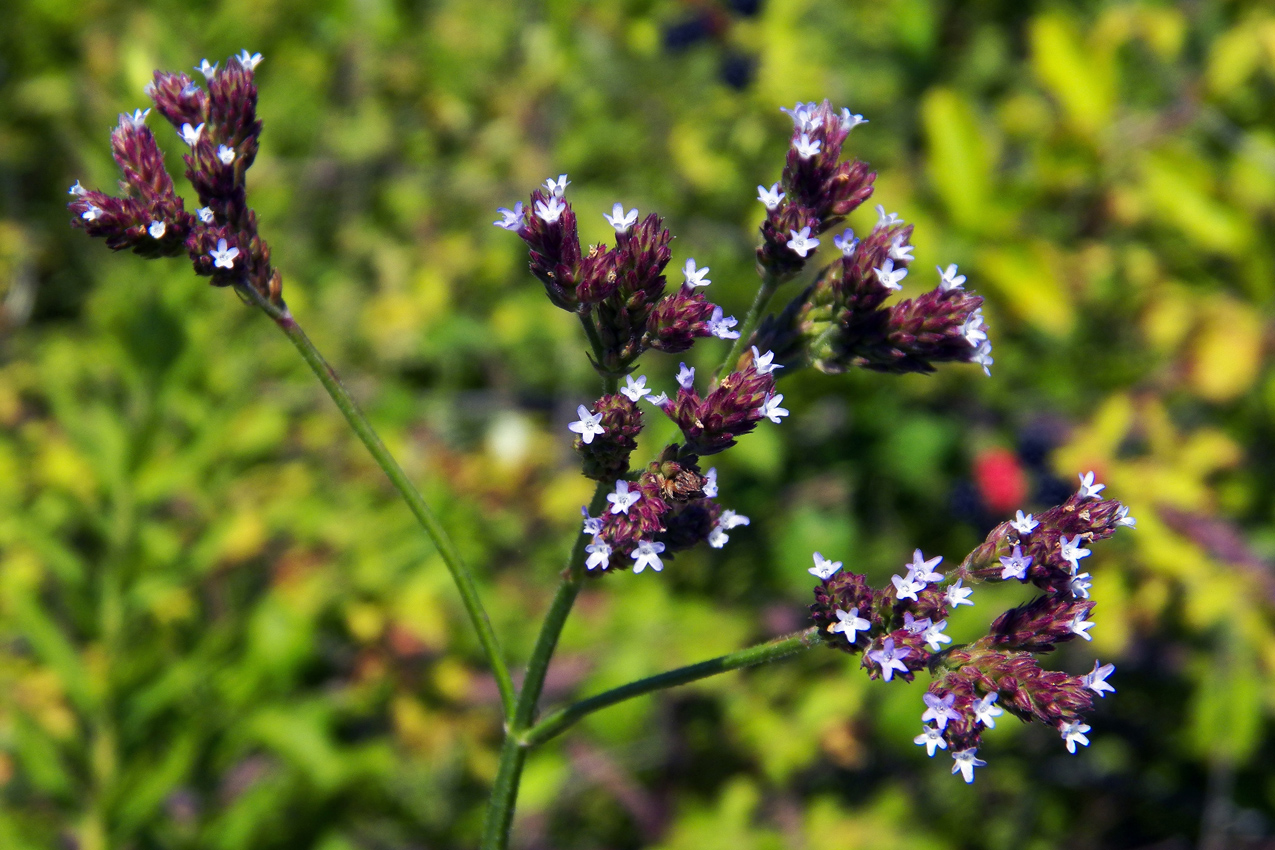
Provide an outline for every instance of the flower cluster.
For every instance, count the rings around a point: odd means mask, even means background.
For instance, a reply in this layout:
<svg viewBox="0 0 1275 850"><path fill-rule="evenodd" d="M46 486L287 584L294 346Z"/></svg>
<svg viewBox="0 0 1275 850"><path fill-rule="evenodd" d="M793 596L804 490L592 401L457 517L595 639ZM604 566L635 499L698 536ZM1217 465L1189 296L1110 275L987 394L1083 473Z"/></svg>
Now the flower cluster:
<svg viewBox="0 0 1275 850"><path fill-rule="evenodd" d="M940 557L926 560L918 549L903 575L893 575L890 586L873 590L862 575L851 573L816 552L811 573L821 579L810 612L827 645L863 656L862 665L871 678L911 680L924 668L934 676L924 697L923 730L915 739L932 757L936 749L950 750L954 760L953 771L972 783L983 729L994 728L996 718L1007 711L1025 721L1037 721L1057 728L1069 752L1089 743L1083 717L1097 698L1115 690L1107 681L1115 666L1096 662L1091 672L1080 676L1040 668L1036 656L1077 638L1088 640L1094 602L1089 599L1089 574L1081 572L1080 561L1091 553L1085 545L1111 536L1118 527L1137 525L1123 505L1098 495L1103 488L1089 473L1081 477L1081 488L1065 502L1038 515L1022 513L993 529L984 542L953 570L942 569ZM984 636L967 645L948 647L952 640L945 632L949 610L972 604L970 583L1011 580L1033 584L1045 591L1041 596L998 617Z"/></svg>
<svg viewBox="0 0 1275 850"><path fill-rule="evenodd" d="M530 270L543 284L552 304L577 313L593 334L595 366L603 375L625 375L639 356L649 348L675 354L689 349L696 339L713 336L725 339L737 338L736 321L706 299L700 289L712 282L706 277L709 268L698 268L692 257L683 267L684 283L669 294L664 271L671 258L670 234L659 215L651 214L639 222L637 209L626 212L620 203L605 218L615 231L615 246L594 245L585 253L580 246L576 214L564 195L570 182L564 173L532 193L529 206L519 202L512 209L502 208L496 226L518 234L528 245Z"/></svg>
<svg viewBox="0 0 1275 850"><path fill-rule="evenodd" d="M871 195L875 175L863 161L840 162L842 147L851 130L866 119L845 109L838 112L826 100L821 103L799 103L791 110L783 109L792 118L794 127L781 180L769 188L758 186L758 200L767 208L767 216L761 227L762 245L756 250L759 266L778 279L784 279L800 271L821 241L816 237L834 227Z"/></svg>
<svg viewBox="0 0 1275 850"><path fill-rule="evenodd" d="M185 73L156 72L146 90L161 115L174 127L190 150L185 156L186 175L198 194L201 207L192 214L186 211L173 186L155 136L145 122L149 109L123 115L111 138L113 156L124 174L122 198L83 188L78 182L70 189L73 223L117 250L129 249L147 258L188 254L198 274L211 277L213 285L247 284L281 307L281 276L271 267L269 246L259 236L256 216L246 203L244 176L256 157L261 126L256 114L257 91L253 73L262 56L245 51L227 61L224 68L204 60L197 68L206 79L206 92Z"/></svg>
<svg viewBox="0 0 1275 850"><path fill-rule="evenodd" d="M991 348L982 312L983 299L964 289L965 278L954 264L939 270L939 285L916 298L887 304L887 299L901 289L912 259L911 227L878 205L878 221L870 233L859 241L849 229L833 239L841 255L820 272L816 280L776 315L767 318L753 338L757 345L773 349L784 364L808 363L831 374L855 367L895 373L932 372L938 362L973 362L990 374Z"/></svg>

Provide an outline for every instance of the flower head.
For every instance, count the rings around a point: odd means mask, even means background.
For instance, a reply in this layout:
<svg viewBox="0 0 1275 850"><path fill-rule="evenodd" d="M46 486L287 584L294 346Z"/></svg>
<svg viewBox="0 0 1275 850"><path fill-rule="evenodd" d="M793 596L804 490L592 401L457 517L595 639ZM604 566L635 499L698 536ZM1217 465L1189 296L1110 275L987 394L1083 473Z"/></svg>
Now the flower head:
<svg viewBox="0 0 1275 850"><path fill-rule="evenodd" d="M954 764L951 771L953 775L959 772L967 784L974 782L974 768L986 766L986 762L976 757L977 747L964 750L953 753Z"/></svg>
<svg viewBox="0 0 1275 850"><path fill-rule="evenodd" d="M1092 637L1087 631L1094 626L1095 622L1084 619L1086 611L1080 610L1074 614L1069 624L1070 632L1088 641L1092 641Z"/></svg>
<svg viewBox="0 0 1275 850"><path fill-rule="evenodd" d="M841 109L841 126L844 131L848 132L861 124L870 122L860 114L852 114L848 108Z"/></svg>
<svg viewBox="0 0 1275 850"><path fill-rule="evenodd" d="M603 527L604 521L604 517L590 517L587 506L581 506L581 512L583 519L583 528L582 533L589 535L596 535L600 533Z"/></svg>
<svg viewBox="0 0 1275 850"><path fill-rule="evenodd" d="M925 589L925 583L916 581L910 570L906 576L894 575L891 580L896 590L896 598L899 600L909 599L913 601L918 601L918 592Z"/></svg>
<svg viewBox="0 0 1275 850"><path fill-rule="evenodd" d="M812 140L808 134L804 133L794 141L793 145L798 155L802 159L808 159L818 154L822 147L822 142L818 140Z"/></svg>
<svg viewBox="0 0 1275 850"><path fill-rule="evenodd" d="M914 579L925 584L943 581L944 575L933 569L943 560L942 556L937 556L926 561L921 550L915 549L911 564L905 564Z"/></svg>
<svg viewBox="0 0 1275 850"><path fill-rule="evenodd" d="M256 53L250 54L248 50L244 48L236 57L239 61L241 66L248 71L254 71L256 66L262 61L262 53Z"/></svg>
<svg viewBox="0 0 1275 850"><path fill-rule="evenodd" d="M566 188L570 183L566 174L560 174L556 181L551 178L546 180L544 185L551 197L558 198L563 198Z"/></svg>
<svg viewBox="0 0 1275 850"><path fill-rule="evenodd" d="M1021 509L1016 512L1016 518L1010 524L1019 535L1025 535L1030 533L1039 526L1039 522L1033 519L1033 515L1029 513L1025 515Z"/></svg>
<svg viewBox="0 0 1275 850"><path fill-rule="evenodd" d="M795 253L804 258L820 244L820 240L810 236L811 228L805 225L800 231L794 230L790 230L790 238L788 242L788 247Z"/></svg>
<svg viewBox="0 0 1275 850"><path fill-rule="evenodd" d="M592 544L586 545L585 550L589 555L586 561L586 567L589 571L599 568L605 570L609 565L609 559L612 553L612 547L602 540L595 540Z"/></svg>
<svg viewBox="0 0 1275 850"><path fill-rule="evenodd" d="M1069 540L1065 535L1061 536L1059 553L1063 559L1069 561L1073 571L1079 570L1079 561L1091 554L1091 550L1081 547L1084 542L1082 535L1078 534Z"/></svg>
<svg viewBox="0 0 1275 850"><path fill-rule="evenodd" d="M634 403L636 403L652 392L645 386L647 378L643 375L634 380L631 375L625 375L626 386L619 391Z"/></svg>
<svg viewBox="0 0 1275 850"><path fill-rule="evenodd" d="M763 375L771 374L775 371L784 367L773 362L775 356L773 351L768 351L763 354L759 352L757 346L752 346L751 350L754 358L753 363L754 368L758 374Z"/></svg>
<svg viewBox="0 0 1275 850"><path fill-rule="evenodd" d="M237 247L227 247L227 241L219 238L217 248L208 252L214 261L214 266L229 269L233 268L235 259L240 253Z"/></svg>
<svg viewBox="0 0 1275 850"><path fill-rule="evenodd" d="M882 677L886 682L891 681L894 671L907 672L907 666L903 660L911 654L911 648L905 647L896 648L893 638L888 637L883 641L881 649L867 652L868 659L875 662L881 667Z"/></svg>
<svg viewBox="0 0 1275 850"><path fill-rule="evenodd" d="M956 697L955 693L949 693L945 696L940 697L932 693L925 693L922 698L927 707L922 716L922 722L933 720L939 729L945 729L949 720L959 721L961 717L960 712L954 709L953 705Z"/></svg>
<svg viewBox="0 0 1275 850"><path fill-rule="evenodd" d="M822 580L828 579L842 567L842 562L838 561L832 561L822 556L819 552L813 553L814 567L808 569L809 573Z"/></svg>
<svg viewBox="0 0 1275 850"><path fill-rule="evenodd" d="M739 322L732 316L724 316L724 310L719 306L715 306L712 314L707 324L711 334L720 339L738 339L741 334L737 331L732 330Z"/></svg>
<svg viewBox="0 0 1275 850"><path fill-rule="evenodd" d="M211 80L218 68L219 63L210 63L206 58L201 61L200 65L194 67L204 75L207 80Z"/></svg>
<svg viewBox="0 0 1275 850"><path fill-rule="evenodd" d="M80 214L83 220L91 222L96 220L102 215L102 210L96 206L91 204Z"/></svg>
<svg viewBox="0 0 1275 850"><path fill-rule="evenodd" d="M689 390L693 388L695 373L695 368L687 366L684 362L681 362L679 371L676 376L677 383L684 389Z"/></svg>
<svg viewBox="0 0 1275 850"><path fill-rule="evenodd" d="M1087 573L1080 573L1071 577L1068 581L1068 590L1075 598L1089 598L1089 591L1092 586L1092 582L1088 580L1091 574Z"/></svg>
<svg viewBox="0 0 1275 850"><path fill-rule="evenodd" d="M1028 571L1033 560L1032 556L1023 556L1021 545L1015 545L1010 556L999 558L1002 568L1001 580L1013 579L1026 580Z"/></svg>
<svg viewBox="0 0 1275 850"><path fill-rule="evenodd" d="M616 487L614 492L606 496L607 501L611 503L610 513L614 515L619 514L627 514L629 509L641 499L641 493L637 490L630 490L628 481L621 479L616 482Z"/></svg>
<svg viewBox="0 0 1275 850"><path fill-rule="evenodd" d="M749 517L741 515L732 510L728 509L723 511L707 538L709 545L713 548L721 549L729 540L727 532L739 526L750 525Z"/></svg>
<svg viewBox="0 0 1275 850"><path fill-rule="evenodd" d="M762 417L768 419L774 423L779 424L782 418L789 415L789 411L785 408L779 406L784 397L783 394L767 394L759 411Z"/></svg>
<svg viewBox="0 0 1275 850"><path fill-rule="evenodd" d="M871 626L869 621L858 616L859 608L852 608L849 612L838 609L834 612L839 622L830 626L829 631L835 633L842 633L850 644L854 644L856 640L856 633L860 631L868 632Z"/></svg>
<svg viewBox="0 0 1275 850"><path fill-rule="evenodd" d="M922 639L927 645L932 652L937 652L941 649L943 644L947 644L952 642L952 638L945 634L944 630L947 624L947 619L928 624L922 632Z"/></svg>
<svg viewBox="0 0 1275 850"><path fill-rule="evenodd" d="M974 353L970 358L970 362L981 365L986 375L990 377L990 366L994 364L994 360L991 356L992 347L990 342L985 340L978 347Z"/></svg>
<svg viewBox="0 0 1275 850"><path fill-rule="evenodd" d="M535 201L535 215L547 224L551 224L555 223L566 209L566 205L560 196L552 196L547 201Z"/></svg>
<svg viewBox="0 0 1275 850"><path fill-rule="evenodd" d="M75 184L70 187L68 194L78 197L81 197L87 194L88 192L77 179Z"/></svg>
<svg viewBox="0 0 1275 850"><path fill-rule="evenodd" d="M962 587L962 579L958 579L953 585L949 586L944 595L944 600L946 605L954 609L962 605L973 605L975 604L967 598L974 592L972 588Z"/></svg>
<svg viewBox="0 0 1275 850"><path fill-rule="evenodd" d="M1099 493L1105 488L1105 484L1094 484L1095 473L1092 470L1086 473L1078 476L1081 483L1078 493L1078 498L1082 500L1093 498L1100 498Z"/></svg>
<svg viewBox="0 0 1275 850"><path fill-rule="evenodd" d="M151 110L148 108L144 110L136 110L132 113L121 113L119 117L121 126L130 126L135 129L139 128L144 125L146 118Z"/></svg>
<svg viewBox="0 0 1275 850"><path fill-rule="evenodd" d="M940 275L940 287L942 291L949 291L955 289L962 289L967 276L957 274L958 268L956 264L951 264L945 269L940 267L936 267Z"/></svg>
<svg viewBox="0 0 1275 850"><path fill-rule="evenodd" d="M833 237L833 242L835 247L840 250L843 256L848 257L853 256L856 249L859 244L859 240L855 238L853 229L847 228L842 234Z"/></svg>
<svg viewBox="0 0 1275 850"><path fill-rule="evenodd" d="M685 279L685 286L691 289L698 287L707 286L712 282L706 278L706 274L710 271L709 267L697 268L694 258L688 258L683 268L683 272Z"/></svg>
<svg viewBox="0 0 1275 850"><path fill-rule="evenodd" d="M665 551L665 544L655 541L643 541L638 542L629 556L635 561L633 568L634 573L640 573L648 566L657 572L662 570L663 565L658 555Z"/></svg>
<svg viewBox="0 0 1275 850"><path fill-rule="evenodd" d="M606 429L601 424L603 413L591 414L586 406L579 404L577 412L580 419L568 425L568 430L580 435L582 442L587 445L591 443L595 436L603 434Z"/></svg>
<svg viewBox="0 0 1275 850"><path fill-rule="evenodd" d="M995 728L995 718L1004 714L1004 710L994 705L998 698L999 693L993 692L987 694L973 704L973 710L976 722L980 722L987 728Z"/></svg>
<svg viewBox="0 0 1275 850"><path fill-rule="evenodd" d="M901 221L897 213L886 213L883 205L877 204L876 209L878 216L877 228L882 228L889 227Z"/></svg>
<svg viewBox="0 0 1275 850"><path fill-rule="evenodd" d="M1090 726L1085 724L1079 720L1071 721L1064 721L1059 724L1059 730L1069 753L1075 754L1077 744L1088 746L1090 742L1085 733L1091 730Z"/></svg>
<svg viewBox="0 0 1275 850"><path fill-rule="evenodd" d="M936 726L925 726L922 734L914 737L914 743L918 745L924 745L927 749L927 754L932 758L934 755L936 748L946 750L948 746L946 741L943 736L943 730Z"/></svg>
<svg viewBox="0 0 1275 850"><path fill-rule="evenodd" d="M1094 669L1082 678L1082 685L1091 690L1100 697L1104 697L1106 691L1115 693L1115 688L1105 681L1115 670L1114 664L1100 665L1099 661L1095 660Z"/></svg>
<svg viewBox="0 0 1275 850"><path fill-rule="evenodd" d="M905 238L902 234L894 238L888 252L888 257L893 260L898 261L912 261L914 258L911 253L914 249L912 245L905 244Z"/></svg>
<svg viewBox="0 0 1275 850"><path fill-rule="evenodd" d="M908 268L895 269L893 260L887 258L881 266L873 269L880 284L890 291L898 291L902 289L902 280L908 275Z"/></svg>
<svg viewBox="0 0 1275 850"><path fill-rule="evenodd" d="M1136 519L1129 515L1129 508L1122 504L1116 514L1115 525L1118 526L1136 528Z"/></svg>

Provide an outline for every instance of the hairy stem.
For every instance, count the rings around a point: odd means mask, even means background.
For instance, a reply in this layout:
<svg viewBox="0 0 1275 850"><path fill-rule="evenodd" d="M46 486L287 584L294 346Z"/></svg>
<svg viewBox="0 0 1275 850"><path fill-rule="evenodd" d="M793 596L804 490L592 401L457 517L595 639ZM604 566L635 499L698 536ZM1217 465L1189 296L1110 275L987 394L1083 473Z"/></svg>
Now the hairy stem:
<svg viewBox="0 0 1275 850"><path fill-rule="evenodd" d="M524 747L532 747L551 739L590 714L629 699L659 690L673 687L733 670L772 662L811 648L820 644L821 640L815 626L775 640L744 649L702 662L663 673L627 684L575 703L551 714L522 734L521 743Z"/></svg>
<svg viewBox="0 0 1275 850"><path fill-rule="evenodd" d="M510 672L502 654L489 618L483 606L471 573L445 530L421 495L393 457L336 374L285 307L272 304L253 288L245 284L236 287L243 297L263 309L295 346L381 469L397 490L442 557L457 587L488 662L495 676L506 718L512 716L515 706L515 692Z"/></svg>

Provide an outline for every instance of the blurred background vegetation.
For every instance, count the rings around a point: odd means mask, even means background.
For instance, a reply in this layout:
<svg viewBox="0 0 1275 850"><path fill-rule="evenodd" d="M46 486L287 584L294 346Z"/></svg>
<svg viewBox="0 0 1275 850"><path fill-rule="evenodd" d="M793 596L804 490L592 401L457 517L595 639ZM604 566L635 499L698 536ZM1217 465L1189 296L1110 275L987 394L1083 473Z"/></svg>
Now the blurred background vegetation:
<svg viewBox="0 0 1275 850"><path fill-rule="evenodd" d="M1093 550L1096 637L1050 661L1074 673L1111 659L1119 693L1095 708L1091 748L1069 757L1054 731L1001 722L981 752L990 764L968 788L915 745L923 685L868 683L847 656L830 652L645 698L605 711L532 757L515 832L519 848L1208 848L1275 846L1275 640L1270 613L1275 596L1275 372L1268 365L1275 284L1275 16L1264 3L753 0L225 1L15 0L0 27L0 846L7 848L310 848L344 850L473 846L498 744L498 704L441 563L295 353L264 318L196 279L185 264L116 256L68 227L67 185L113 186L108 134L117 113L142 106L149 73L259 49L263 147L249 184L294 312L344 375L479 571L498 630L514 662L522 661L592 488L577 472L564 426L596 389L578 328L526 273L522 243L489 222L547 176L567 171L585 239L602 240L613 200L669 217L677 267L690 255L713 268L713 298L742 315L756 285L751 253L762 212L753 187L777 179L790 125L777 107L827 97L869 117L847 148L879 170L876 201L917 224L911 292L934 285L929 267L956 261L982 295L996 347L992 380L971 366L924 376L794 374L782 385L792 419L758 432L720 460L723 502L753 517L725 550L685 553L660 575L613 575L585 590L550 677L551 704L802 626L816 548L882 581L920 548L956 560L1012 509L1053 504L1091 467L1140 525ZM957 639L975 637L1016 593L986 589L952 623ZM666 388L677 363L652 354L642 369ZM176 173L181 144L151 116ZM709 340L691 354L710 368L725 348Z"/></svg>

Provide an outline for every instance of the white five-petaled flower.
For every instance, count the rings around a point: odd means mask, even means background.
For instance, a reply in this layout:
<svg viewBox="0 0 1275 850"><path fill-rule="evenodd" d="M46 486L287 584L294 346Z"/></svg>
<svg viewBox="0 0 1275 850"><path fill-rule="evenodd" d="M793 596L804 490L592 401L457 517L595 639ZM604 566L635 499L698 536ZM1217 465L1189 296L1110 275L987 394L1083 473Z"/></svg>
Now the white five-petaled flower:
<svg viewBox="0 0 1275 850"><path fill-rule="evenodd" d="M582 533L593 536L599 534L602 529L604 521L603 517L590 517L587 506L581 506L581 512L583 519L583 528Z"/></svg>
<svg viewBox="0 0 1275 850"><path fill-rule="evenodd" d="M1129 515L1129 510L1128 506L1122 505L1116 514L1115 525L1128 527L1136 529L1136 519Z"/></svg>
<svg viewBox="0 0 1275 850"><path fill-rule="evenodd" d="M91 222L96 220L102 215L102 210L94 205L90 205L80 214L83 220Z"/></svg>
<svg viewBox="0 0 1275 850"><path fill-rule="evenodd" d="M802 133L800 137L794 140L793 145L798 155L802 159L808 159L818 154L823 146L820 140L812 140L808 134Z"/></svg>
<svg viewBox="0 0 1275 850"><path fill-rule="evenodd" d="M953 775L959 772L968 785L974 782L974 768L985 766L986 762L977 758L977 747L964 750L953 753L954 764L951 771Z"/></svg>
<svg viewBox="0 0 1275 850"><path fill-rule="evenodd" d="M842 562L838 561L833 561L822 556L820 552L813 552L814 567L808 569L809 573L822 580L826 580L836 573L842 566Z"/></svg>
<svg viewBox="0 0 1275 850"><path fill-rule="evenodd" d="M77 179L75 184L68 189L68 194L78 197L81 197L87 194L88 192Z"/></svg>
<svg viewBox="0 0 1275 850"><path fill-rule="evenodd" d="M640 573L648 566L657 572L662 570L663 566L659 556L665 549L665 544L654 541L639 541L630 556L635 562L633 569L633 573Z"/></svg>
<svg viewBox="0 0 1275 850"><path fill-rule="evenodd" d="M200 71L208 81L214 76L218 68L218 63L210 63L205 57L198 66L195 66L195 70Z"/></svg>
<svg viewBox="0 0 1275 850"><path fill-rule="evenodd" d="M213 212L210 207L203 207L197 210L197 215L200 221L207 224L213 223L215 217Z"/></svg>
<svg viewBox="0 0 1275 850"><path fill-rule="evenodd" d="M703 490L705 498L717 498L718 492L717 471L715 467L709 469L705 475L705 482L703 486Z"/></svg>
<svg viewBox="0 0 1275 850"><path fill-rule="evenodd" d="M915 601L919 601L917 595L918 592L925 589L925 584L915 580L910 570L906 576L893 575L891 580L896 590L896 598L899 600L909 599Z"/></svg>
<svg viewBox="0 0 1275 850"><path fill-rule="evenodd" d="M933 624L929 617L918 619L910 612L904 612L904 629L909 632L915 634L922 633Z"/></svg>
<svg viewBox="0 0 1275 850"><path fill-rule="evenodd" d="M709 267L697 268L694 258L688 258L683 268L683 272L685 279L684 285L689 289L693 289L697 287L707 286L712 282L705 277L710 270Z"/></svg>
<svg viewBox="0 0 1275 850"><path fill-rule="evenodd" d="M544 184L546 189L552 197L560 198L564 196L565 190L570 183L566 174L560 174L556 181L552 179L547 179Z"/></svg>
<svg viewBox="0 0 1275 850"><path fill-rule="evenodd" d="M235 152L233 148L223 144L218 146L217 156L221 163L225 165L230 165L233 161L235 156Z"/></svg>
<svg viewBox="0 0 1275 850"><path fill-rule="evenodd" d="M753 355L753 365L757 373L762 375L769 374L784 367L773 362L775 356L773 351L768 351L764 353L760 353L756 346L751 346L751 351Z"/></svg>
<svg viewBox="0 0 1275 850"><path fill-rule="evenodd" d="M577 412L580 419L568 425L568 430L580 435L582 442L586 445L591 444L595 436L605 433L605 427L601 425L602 413L591 414L586 406L579 404Z"/></svg>
<svg viewBox="0 0 1275 850"><path fill-rule="evenodd" d="M833 242L835 247L840 250L843 256L848 257L853 255L860 241L855 237L852 229L848 228L839 235L833 237Z"/></svg>
<svg viewBox="0 0 1275 850"><path fill-rule="evenodd" d="M520 201L515 204L514 209L504 208L498 208L497 212L501 215L501 219L493 222L493 225L507 230L513 232L518 232L523 228L524 204Z"/></svg>
<svg viewBox="0 0 1275 850"><path fill-rule="evenodd" d="M762 405L759 409L761 417L766 418L776 424L780 424L782 417L789 415L789 411L785 408L779 406L784 397L783 394L771 394L767 393Z"/></svg>
<svg viewBox="0 0 1275 850"><path fill-rule="evenodd" d="M962 325L961 332L969 345L976 348L983 342L988 339L986 326L981 306L970 313Z"/></svg>
<svg viewBox="0 0 1275 850"><path fill-rule="evenodd" d="M1062 558L1070 562L1073 572L1079 569L1079 561L1092 553L1089 549L1082 548L1083 540L1082 535L1078 534L1069 540L1064 534L1060 539L1060 548L1059 552Z"/></svg>
<svg viewBox="0 0 1275 850"><path fill-rule="evenodd" d="M995 719L1004 713L1003 709L994 705L998 698L998 693L993 692L986 695L972 705L976 722L982 722L986 728L995 728Z"/></svg>
<svg viewBox="0 0 1275 850"><path fill-rule="evenodd" d="M914 737L914 743L918 745L922 745L926 746L928 755L933 758L936 748L946 750L948 745L943 736L943 730L935 726L925 726L922 734Z"/></svg>
<svg viewBox="0 0 1275 850"><path fill-rule="evenodd" d="M952 638L944 633L947 623L947 619L934 622L929 624L922 633L922 639L928 646L932 652L938 652L943 644L952 643Z"/></svg>
<svg viewBox="0 0 1275 850"><path fill-rule="evenodd" d="M864 118L862 114L852 114L848 108L841 109L841 126L844 131L848 132L854 129L857 125L868 123L868 119Z"/></svg>
<svg viewBox="0 0 1275 850"><path fill-rule="evenodd" d="M986 375L990 378L990 366L994 364L994 360L991 356L992 347L989 341L984 340L978 347L970 359L971 362L982 367Z"/></svg>
<svg viewBox="0 0 1275 850"><path fill-rule="evenodd" d="M639 214L637 209L635 208L626 213L622 204L617 202L613 206L611 215L604 214L604 217L617 233L626 233L632 225L636 223Z"/></svg>
<svg viewBox="0 0 1275 850"><path fill-rule="evenodd" d="M712 335L720 339L739 339L740 333L731 329L739 322L732 316L724 316L723 309L719 306L715 306L713 312L706 324L709 331Z"/></svg>
<svg viewBox="0 0 1275 850"><path fill-rule="evenodd" d="M120 122L120 126L128 125L136 129L143 126L148 115L151 110L148 108L144 110L136 110L132 113L121 113L119 116Z"/></svg>
<svg viewBox="0 0 1275 850"><path fill-rule="evenodd" d="M157 240L162 238L166 231L166 223L161 220L153 220L148 227L148 233L152 238Z"/></svg>
<svg viewBox="0 0 1275 850"><path fill-rule="evenodd" d="M907 666L903 660L911 654L911 649L907 647L896 648L893 638L886 638L883 642L881 649L867 652L868 659L875 662L881 667L883 681L891 681L894 671L907 672Z"/></svg>
<svg viewBox="0 0 1275 850"><path fill-rule="evenodd" d="M928 692L923 695L923 700L927 707L921 718L923 723L932 719L939 729L945 729L949 720L961 720L961 713L953 708L956 695L949 692L944 698Z"/></svg>
<svg viewBox="0 0 1275 850"><path fill-rule="evenodd" d="M896 270L892 259L887 258L881 267L873 269L880 283L887 289L891 291L899 291L902 287L902 280L908 275L908 269L904 267Z"/></svg>
<svg viewBox="0 0 1275 850"><path fill-rule="evenodd" d="M1010 524L1020 536L1028 534L1038 527L1040 523L1034 520L1032 514L1024 514L1022 510L1017 510L1015 519Z"/></svg>
<svg viewBox="0 0 1275 850"><path fill-rule="evenodd" d="M911 255L914 247L905 243L903 235L895 236L888 253L889 258L898 261L911 261L915 258Z"/></svg>
<svg viewBox="0 0 1275 850"><path fill-rule="evenodd" d="M856 633L860 631L866 632L870 630L871 625L869 621L858 616L859 610L856 606L848 612L838 609L833 612L839 621L828 628L831 633L842 633L850 644L854 644L856 640Z"/></svg>
<svg viewBox="0 0 1275 850"><path fill-rule="evenodd" d="M820 240L810 236L811 228L805 225L800 231L794 230L790 230L790 237L787 243L787 247L800 256L805 257L820 244Z"/></svg>
<svg viewBox="0 0 1275 850"><path fill-rule="evenodd" d="M914 580L926 583L935 583L943 581L944 575L933 569L943 560L941 555L925 561L921 549L915 549L911 564L905 564Z"/></svg>
<svg viewBox="0 0 1275 850"><path fill-rule="evenodd" d="M638 376L636 382L631 375L625 375L626 386L619 391L632 402L636 403L646 396L650 394L651 390L646 387L646 375Z"/></svg>
<svg viewBox="0 0 1275 850"><path fill-rule="evenodd" d="M1082 685L1091 690L1100 697L1104 697L1104 692L1110 692L1115 693L1115 688L1106 682L1106 678L1114 672L1115 668L1114 664L1108 664L1100 666L1100 662L1095 660L1094 670L1082 677Z"/></svg>
<svg viewBox="0 0 1275 850"><path fill-rule="evenodd" d="M1013 579L1026 580L1028 570L1033 560L1032 556L1024 556L1020 545L1015 545L1009 556L999 558L1002 568L1001 580Z"/></svg>
<svg viewBox="0 0 1275 850"><path fill-rule="evenodd" d="M894 225L900 221L897 213L886 213L883 205L877 204L876 209L879 217L877 227L886 227Z"/></svg>
<svg viewBox="0 0 1275 850"><path fill-rule="evenodd" d="M240 253L237 247L227 247L227 241L224 239L219 239L217 248L208 252L213 259L215 267L230 269L233 268L235 259Z"/></svg>
<svg viewBox="0 0 1275 850"><path fill-rule="evenodd" d="M765 206L767 210L772 211L778 207L787 194L779 191L780 183L775 183L768 189L761 185L758 186L758 200Z"/></svg>
<svg viewBox="0 0 1275 850"><path fill-rule="evenodd" d="M606 570L609 565L609 559L612 553L612 547L601 540L596 540L585 547L585 551L589 553L589 557L586 561L586 569L591 570L599 568Z"/></svg>
<svg viewBox="0 0 1275 850"><path fill-rule="evenodd" d="M201 123L197 126L192 127L190 123L183 123L181 130L181 134L183 139L189 146L194 147L198 142L204 128L205 124Z"/></svg>
<svg viewBox="0 0 1275 850"><path fill-rule="evenodd" d="M962 587L963 579L958 579L956 583L950 586L944 594L945 603L950 607L954 609L962 605L973 605L975 604L967 598L974 592L972 588Z"/></svg>
<svg viewBox="0 0 1275 850"><path fill-rule="evenodd" d="M958 268L956 264L951 264L945 269L935 266L940 275L940 290L945 291L964 288L962 286L967 279L965 275L957 275Z"/></svg>
<svg viewBox="0 0 1275 850"><path fill-rule="evenodd" d="M662 392L656 395L650 395L646 400L656 406L662 408L669 400L669 396L665 393Z"/></svg>
<svg viewBox="0 0 1275 850"><path fill-rule="evenodd" d="M630 490L628 481L622 479L616 482L616 487L614 492L606 496L607 501L611 503L610 513L614 514L627 513L630 507L640 500L641 496L640 491Z"/></svg>
<svg viewBox="0 0 1275 850"><path fill-rule="evenodd" d="M723 511L707 538L709 545L713 548L722 548L729 540L728 532L736 527L750 524L750 519L746 516L741 515L732 510L728 509Z"/></svg>
<svg viewBox="0 0 1275 850"><path fill-rule="evenodd" d="M1092 621L1084 620L1085 612L1081 611L1074 615L1069 625L1071 633L1081 637L1087 641L1091 641L1092 637L1087 631L1096 624Z"/></svg>
<svg viewBox="0 0 1275 850"><path fill-rule="evenodd" d="M548 224L556 223L566 209L566 205L562 199L557 196L553 196L547 202L543 201L536 201L534 209L537 216L543 221Z"/></svg>
<svg viewBox="0 0 1275 850"><path fill-rule="evenodd" d="M677 383L684 389L690 390L694 384L695 371L694 367L689 367L683 362L681 362L679 371L676 376Z"/></svg>
<svg viewBox="0 0 1275 850"><path fill-rule="evenodd" d="M247 49L243 49L236 57L239 61L241 66L246 70L250 71L254 71L256 66L261 62L263 57L261 53L256 53L250 54Z"/></svg>
<svg viewBox="0 0 1275 850"><path fill-rule="evenodd" d="M1069 753L1075 754L1077 744L1088 746L1090 742L1085 733L1091 730L1090 726L1079 720L1070 722L1061 721L1059 725L1060 732Z"/></svg>
<svg viewBox="0 0 1275 850"><path fill-rule="evenodd" d="M1095 476L1093 470L1078 476L1081 483L1078 493L1078 498L1082 500L1090 498L1100 498L1099 493L1105 488L1105 484L1094 484L1094 478Z"/></svg>
<svg viewBox="0 0 1275 850"><path fill-rule="evenodd" d="M817 110L818 104L814 102L806 103L798 102L792 110L783 107L779 110L788 114L793 121L795 130L808 131L814 128L814 120L813 113Z"/></svg>
<svg viewBox="0 0 1275 850"><path fill-rule="evenodd" d="M1092 586L1092 582L1088 581L1090 573L1080 573L1071 577L1068 581L1068 589L1075 598L1089 598L1089 591Z"/></svg>

